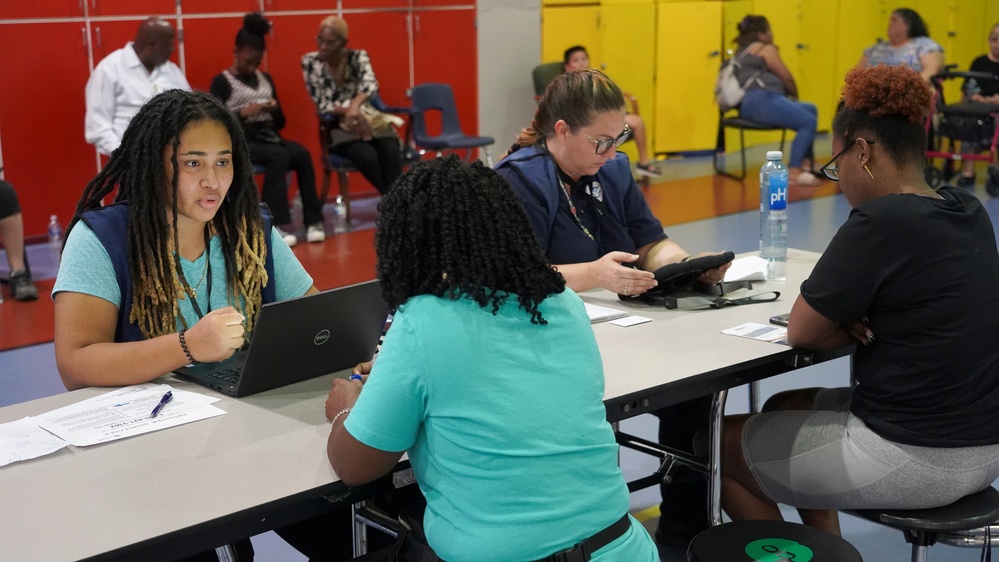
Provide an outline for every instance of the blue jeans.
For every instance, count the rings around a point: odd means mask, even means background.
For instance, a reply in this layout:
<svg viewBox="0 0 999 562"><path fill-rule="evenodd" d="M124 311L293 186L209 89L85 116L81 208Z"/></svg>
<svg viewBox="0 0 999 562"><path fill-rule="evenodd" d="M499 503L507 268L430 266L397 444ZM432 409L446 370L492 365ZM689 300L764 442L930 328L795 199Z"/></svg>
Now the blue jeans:
<svg viewBox="0 0 999 562"><path fill-rule="evenodd" d="M782 94L765 90L748 90L745 95L739 109L742 118L768 125L796 130L796 135L792 143L788 166L794 168L800 168L804 158L813 158L813 145L817 124L817 109L814 104L791 100Z"/></svg>

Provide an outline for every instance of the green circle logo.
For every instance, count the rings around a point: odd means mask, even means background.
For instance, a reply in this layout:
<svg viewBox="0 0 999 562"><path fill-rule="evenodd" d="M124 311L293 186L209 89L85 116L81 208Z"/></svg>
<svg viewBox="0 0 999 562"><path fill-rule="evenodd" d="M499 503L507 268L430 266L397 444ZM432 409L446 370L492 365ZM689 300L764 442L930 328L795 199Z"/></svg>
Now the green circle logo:
<svg viewBox="0 0 999 562"><path fill-rule="evenodd" d="M793 540L777 538L765 538L756 540L748 544L745 549L746 554L755 562L784 562L788 561L801 562L808 562L814 557L811 549Z"/></svg>

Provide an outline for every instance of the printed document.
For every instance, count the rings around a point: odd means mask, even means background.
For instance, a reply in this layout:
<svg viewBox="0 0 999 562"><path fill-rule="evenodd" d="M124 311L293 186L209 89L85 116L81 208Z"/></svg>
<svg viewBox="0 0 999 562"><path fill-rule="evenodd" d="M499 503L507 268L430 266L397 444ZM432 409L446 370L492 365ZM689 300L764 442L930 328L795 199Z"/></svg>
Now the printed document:
<svg viewBox="0 0 999 562"><path fill-rule="evenodd" d="M787 345L787 328L778 326L753 323L750 322L739 325L730 329L722 330L722 333L732 335L774 343Z"/></svg>
<svg viewBox="0 0 999 562"><path fill-rule="evenodd" d="M172 388L168 385L147 383L119 389L31 418L42 428L75 446L87 446L133 436L221 415L227 413L211 405L220 398ZM151 418L151 413L167 391L172 392L172 398L159 412L157 416Z"/></svg>

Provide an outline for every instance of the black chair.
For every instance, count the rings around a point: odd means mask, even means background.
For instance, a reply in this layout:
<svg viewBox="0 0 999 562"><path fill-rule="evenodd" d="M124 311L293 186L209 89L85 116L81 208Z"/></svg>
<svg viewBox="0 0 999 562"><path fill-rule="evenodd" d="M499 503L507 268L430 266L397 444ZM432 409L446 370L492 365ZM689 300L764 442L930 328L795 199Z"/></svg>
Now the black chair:
<svg viewBox="0 0 999 562"><path fill-rule="evenodd" d="M564 72L564 64L560 61L555 62L543 63L535 67L532 71L532 80L535 92L535 101L539 101L543 95L548 85L558 76Z"/></svg>
<svg viewBox="0 0 999 562"><path fill-rule="evenodd" d="M414 86L411 91L412 109L412 141L418 150L435 150L438 157L443 156L443 151L465 149L467 161L474 148L482 148L485 153L487 166L492 167L493 163L488 146L495 142L492 137L466 135L461 128L451 87L447 84L427 83ZM427 131L425 114L429 111L441 111L442 129L440 135L430 135Z"/></svg>
<svg viewBox="0 0 999 562"><path fill-rule="evenodd" d="M687 553L687 562L729 562L739 560L807 560L811 562L863 562L860 553L848 542L840 537L813 527L791 522L749 520L718 525L701 532L691 541Z"/></svg>
<svg viewBox="0 0 999 562"><path fill-rule="evenodd" d="M927 548L938 542L953 542L945 539L949 535L988 527L999 520L999 492L992 486L980 492L966 496L949 505L936 508L916 510L847 510L846 512L870 521L903 531L906 541L912 545L911 562L925 562L927 558Z"/></svg>
<svg viewBox="0 0 999 562"><path fill-rule="evenodd" d="M746 130L757 131L766 131L781 130L781 136L780 150L784 151L787 129L777 126L766 125L738 117L731 117L727 118L720 114L719 119L718 139L713 164L716 173L741 181L745 178L747 170L746 159L746 147L744 135ZM725 131L728 127L739 130L741 165L739 176L729 172L725 168L723 162L725 155Z"/></svg>

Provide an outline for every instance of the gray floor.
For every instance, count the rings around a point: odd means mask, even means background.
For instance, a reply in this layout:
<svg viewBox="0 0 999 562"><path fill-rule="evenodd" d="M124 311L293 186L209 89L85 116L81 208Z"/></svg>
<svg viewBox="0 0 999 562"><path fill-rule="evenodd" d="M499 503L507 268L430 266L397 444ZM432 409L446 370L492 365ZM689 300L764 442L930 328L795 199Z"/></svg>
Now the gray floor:
<svg viewBox="0 0 999 562"><path fill-rule="evenodd" d="M44 344L0 353L0 407L65 391L56 371L52 344ZM689 251L730 250L741 252L756 249L758 242L758 214L753 211L668 227L667 233ZM821 252L850 211L840 195L789 204L789 246ZM909 559L909 548L900 533L843 514L842 525L844 537L858 548L866 561L903 561ZM847 360L839 360L763 381L764 397L784 389L811 386L843 385L848 383ZM271 532L253 538L258 561L300 562L306 559ZM662 163L667 178L676 178L703 175L710 172L710 158L701 157L666 161ZM959 562L979 560L980 553L975 550L939 545L930 549L930 560ZM622 454L622 466L628 479L647 474L655 468L655 461L625 450ZM656 419L648 415L622 422L622 428L631 433L653 439L656 435ZM636 512L658 504L658 490L654 488L632 494L632 509ZM748 394L744 387L731 391L727 412L742 413L748 411ZM981 184L974 191L985 202L994 223L999 224L999 201L989 198ZM760 166L764 146L753 151L751 165ZM828 141L820 138L817 148L819 155L828 153ZM790 508L784 512L787 519L797 521L797 515ZM39 272L50 266L42 257L38 261Z"/></svg>

